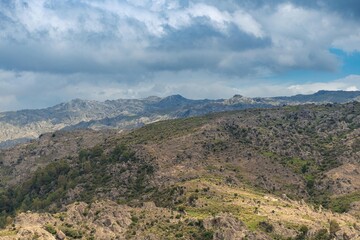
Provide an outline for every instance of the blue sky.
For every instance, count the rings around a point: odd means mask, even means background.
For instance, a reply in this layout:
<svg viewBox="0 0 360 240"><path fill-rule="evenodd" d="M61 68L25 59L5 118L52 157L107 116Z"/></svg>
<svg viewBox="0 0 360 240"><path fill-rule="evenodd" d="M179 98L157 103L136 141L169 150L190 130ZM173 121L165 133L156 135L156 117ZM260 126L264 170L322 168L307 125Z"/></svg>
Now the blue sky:
<svg viewBox="0 0 360 240"><path fill-rule="evenodd" d="M165 96L172 94L181 94L189 98L228 98L235 94L250 96L275 96L313 93L319 90L360 90L360 4L358 0L339 1L335 0L267 0L221 0L89 0L0 0L0 111L46 107L75 98L101 100L123 98L140 98L152 95Z"/></svg>

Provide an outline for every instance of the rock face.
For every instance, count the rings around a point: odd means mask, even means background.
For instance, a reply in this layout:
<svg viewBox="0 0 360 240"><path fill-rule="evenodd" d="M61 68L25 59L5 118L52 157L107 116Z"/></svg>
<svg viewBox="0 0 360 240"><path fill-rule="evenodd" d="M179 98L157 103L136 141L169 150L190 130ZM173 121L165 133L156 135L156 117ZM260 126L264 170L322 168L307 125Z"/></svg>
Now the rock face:
<svg viewBox="0 0 360 240"><path fill-rule="evenodd" d="M66 235L60 230L56 233L56 237L58 240L62 240L66 239Z"/></svg>
<svg viewBox="0 0 360 240"><path fill-rule="evenodd" d="M358 100L360 95L358 91L353 92L335 91L321 91L312 95L298 95L291 97L259 98L249 98L237 95L229 99L209 100L193 100L187 99L179 95L175 95L163 98L154 97L150 97L143 99L122 99L102 102L81 100L77 99L48 108L35 110L24 110L13 112L8 112L0 113L0 148L8 147L20 142L36 138L42 133L51 132L62 129L67 130L91 128L96 130L103 129L130 129L142 126L156 121L202 115L213 112L236 110L248 108L266 108L284 105L289 105L311 103L331 103L338 102L340 103Z"/></svg>

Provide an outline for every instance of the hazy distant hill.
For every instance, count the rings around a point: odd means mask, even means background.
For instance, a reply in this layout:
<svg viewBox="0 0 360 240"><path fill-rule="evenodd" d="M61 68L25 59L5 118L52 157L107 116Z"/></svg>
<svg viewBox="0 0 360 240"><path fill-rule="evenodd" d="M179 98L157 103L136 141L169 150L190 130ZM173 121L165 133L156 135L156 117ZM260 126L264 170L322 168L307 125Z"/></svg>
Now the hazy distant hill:
<svg viewBox="0 0 360 240"><path fill-rule="evenodd" d="M303 104L310 103L343 103L358 100L360 96L360 91L349 92L345 91L320 91L311 95L298 95L290 97L258 98L249 98L237 95L229 99L207 100L195 100L187 99L179 95L175 95L163 98L155 97L150 97L143 99L121 99L102 102L76 99L69 102L60 104L49 108L33 110L24 110L0 113L0 142L0 146L9 146L14 143L28 139L37 138L41 133L51 132L62 129L68 130L89 128L97 130L102 129L130 129L161 120L181 118L193 116L198 116L213 112L218 112L251 108L270 108L275 106ZM6 144L2 143L7 140Z"/></svg>
<svg viewBox="0 0 360 240"><path fill-rule="evenodd" d="M329 102L338 103L342 103L347 102L350 100L360 100L359 95L360 97L360 91L327 91L321 90L323 91L318 91L318 92L311 95L303 95L301 94L289 97L274 97L274 99L281 101L288 102L309 103L307 102L322 103Z"/></svg>

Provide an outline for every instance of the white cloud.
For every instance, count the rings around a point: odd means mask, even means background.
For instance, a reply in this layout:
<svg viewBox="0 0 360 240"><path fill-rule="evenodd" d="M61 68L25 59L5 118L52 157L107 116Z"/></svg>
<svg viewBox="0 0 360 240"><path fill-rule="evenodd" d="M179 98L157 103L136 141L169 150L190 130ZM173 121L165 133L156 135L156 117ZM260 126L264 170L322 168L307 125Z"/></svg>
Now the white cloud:
<svg viewBox="0 0 360 240"><path fill-rule="evenodd" d="M192 18L205 17L209 19L215 28L225 32L227 28L227 25L232 21L230 13L221 11L215 7L204 4L196 4L189 8L188 10L189 14Z"/></svg>
<svg viewBox="0 0 360 240"><path fill-rule="evenodd" d="M264 36L264 33L262 29L262 26L249 14L240 10L239 10L234 13L233 18L234 23L242 30L247 33L254 35L256 37L260 38Z"/></svg>
<svg viewBox="0 0 360 240"><path fill-rule="evenodd" d="M349 35L345 37L340 37L334 41L332 45L335 47L343 50L350 53L355 52L360 52L360 31L357 31L357 33Z"/></svg>
<svg viewBox="0 0 360 240"><path fill-rule="evenodd" d="M266 7L261 7L255 10L239 6L229 9L221 9L217 4L194 1L184 5L177 1L164 0L148 1L83 0L71 5L66 2L28 0L26 5L23 1L17 0L13 8L4 7L0 11L12 20L0 19L0 24L3 30L0 36L0 48L4 51L10 47L24 50L10 53L14 58L22 59L26 55L40 62L38 68L34 67L34 62L24 61L8 61L9 56L5 54L0 62L0 68L36 71L57 71L55 66L47 66L57 60L58 65L63 65L70 68L69 72L82 72L97 69L103 71L120 71L134 65L134 71L157 71L162 62L153 61L151 66L157 66L154 70L146 64L153 55L165 56L164 60L171 59L179 63L178 71L193 69L190 64L180 64L184 55L191 59L194 54L207 56L212 52L218 52L213 65L198 65L195 70L203 69L217 71L227 71L231 74L250 75L256 76L258 69L265 69L268 73L283 71L290 69L314 69L332 71L339 67L338 59L327 50L333 46L349 51L355 51L359 49L360 28L356 21L343 18L339 15L319 9L311 9L288 3ZM201 34L203 40L200 52L181 43L197 41L195 34ZM172 49L162 49L168 42L172 38ZM77 59L78 64L66 64L72 59ZM40 48L40 57L36 48Z"/></svg>

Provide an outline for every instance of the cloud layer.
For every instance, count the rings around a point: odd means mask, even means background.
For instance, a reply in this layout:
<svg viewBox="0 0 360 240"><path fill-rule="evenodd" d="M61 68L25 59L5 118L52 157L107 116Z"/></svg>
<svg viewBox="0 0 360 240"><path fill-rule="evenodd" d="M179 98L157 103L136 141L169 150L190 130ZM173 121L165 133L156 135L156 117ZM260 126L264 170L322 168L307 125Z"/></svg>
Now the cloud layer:
<svg viewBox="0 0 360 240"><path fill-rule="evenodd" d="M241 1L227 0L221 1L181 0L76 0L15 0L0 2L0 82L2 103L0 110L43 106L76 97L82 97L96 99L126 97L142 97L151 93L163 95L178 92L193 97L226 97L236 91L245 92L243 85L261 83L261 78L279 75L294 70L323 71L334 72L340 69L342 61L328 49L336 48L351 54L360 52L360 15L359 4L352 0L340 3L334 0L326 1ZM33 105L25 105L30 99ZM196 94L193 89L203 90ZM32 96L29 92L39 92Z"/></svg>

